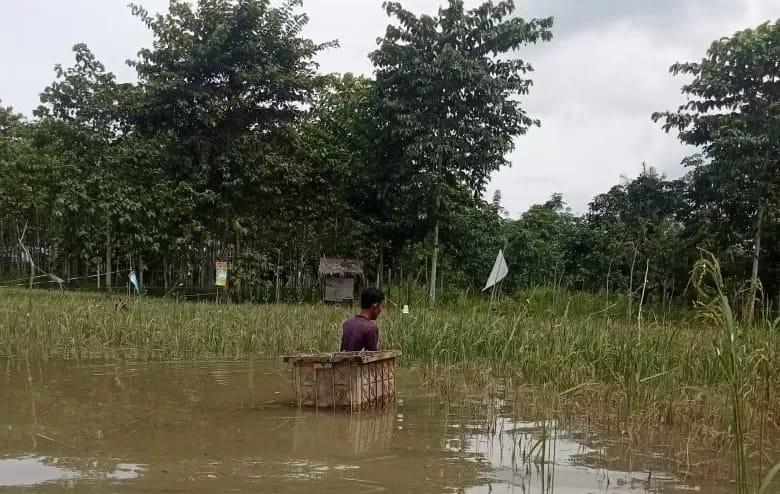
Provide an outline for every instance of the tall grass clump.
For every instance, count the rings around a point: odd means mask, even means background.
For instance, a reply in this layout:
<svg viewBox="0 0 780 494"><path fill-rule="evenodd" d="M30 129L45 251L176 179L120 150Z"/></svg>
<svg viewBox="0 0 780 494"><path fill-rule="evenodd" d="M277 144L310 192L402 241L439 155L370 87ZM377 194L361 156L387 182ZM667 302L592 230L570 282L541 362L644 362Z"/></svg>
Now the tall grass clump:
<svg viewBox="0 0 780 494"><path fill-rule="evenodd" d="M719 340L715 349L719 363L729 390L728 394L731 406L731 416L734 438L733 444L734 464L736 472L736 494L749 494L745 431L745 399L749 394L747 390L750 376L748 372L750 355L746 353L745 332L756 331L753 327L740 327L727 297L724 292L724 284L718 260L712 254L707 254L694 264L691 281L699 297L697 304L698 316L720 330ZM780 470L780 463L767 473L756 492L761 493L767 492L774 477ZM763 458L759 457L759 462L763 462Z"/></svg>
<svg viewBox="0 0 780 494"><path fill-rule="evenodd" d="M748 487L744 430L743 395L746 384L744 375L745 357L738 332L736 319L724 291L722 275L718 261L713 255L701 259L695 263L692 275L692 283L700 298L698 303L699 315L720 330L720 340L716 347L717 358L729 388L729 396L731 404L731 419L735 438L733 448L737 490L737 494L748 494Z"/></svg>

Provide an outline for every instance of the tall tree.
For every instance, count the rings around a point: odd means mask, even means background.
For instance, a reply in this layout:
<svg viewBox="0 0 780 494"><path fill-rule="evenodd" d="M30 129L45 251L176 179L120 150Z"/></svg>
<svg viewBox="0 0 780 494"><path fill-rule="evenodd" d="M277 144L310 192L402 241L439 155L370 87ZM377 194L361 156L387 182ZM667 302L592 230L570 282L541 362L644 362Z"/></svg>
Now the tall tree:
<svg viewBox="0 0 780 494"><path fill-rule="evenodd" d="M682 142L704 147L709 159L704 164L726 203L731 203L738 210L747 211L753 227L752 263L749 293L745 311L746 321L752 322L755 310L755 301L759 283L759 266L762 239L768 210L776 204L780 181L780 20L773 23L765 23L754 29L747 29L713 42L704 58L699 63L677 63L670 68L673 74L685 74L693 76L693 81L683 86L682 91L689 100L674 112L654 113L654 121L663 120L665 131L676 129Z"/></svg>
<svg viewBox="0 0 780 494"><path fill-rule="evenodd" d="M395 2L384 2L385 11L398 22L388 26L377 50L369 56L375 65L379 113L387 123L384 138L401 152L391 164L407 198L400 199L407 204L413 204L423 222L432 225L433 246L430 283L430 303L435 304L440 225L443 211L451 208L451 202L463 200L465 190L473 197L481 196L492 172L507 164L506 155L513 147L515 138L525 133L530 126L540 124L524 111L517 96L527 94L532 83L526 76L533 69L530 64L515 56L515 50L530 43L551 40L552 18L525 20L514 15L514 1L487 2L467 11L462 0L449 0L447 6L440 8L436 16L416 15Z"/></svg>
<svg viewBox="0 0 780 494"><path fill-rule="evenodd" d="M331 44L317 44L301 34L309 19L306 14L297 12L301 0L288 0L278 7L271 6L271 0L199 0L195 1L171 0L168 14L153 16L139 6L132 5L133 13L144 21L154 36L153 48L140 51L138 60L134 62L145 97L138 111L137 122L141 130L164 140L169 146L169 174L184 184L196 202L195 219L197 227L236 247L247 226L241 225L260 214L268 214L278 206L277 200L282 196L278 183L299 178L293 157L297 140L292 126L302 114L316 83L315 54Z"/></svg>
<svg viewBox="0 0 780 494"><path fill-rule="evenodd" d="M63 219L68 231L63 233L63 241L82 245L82 251L90 254L90 261L99 255L97 239L103 239L102 248L104 253L106 286L111 287L117 232L120 222L125 222L130 210L135 204L122 180L131 175L118 151L123 144L122 139L129 131L124 104L125 97L132 89L130 85L117 84L114 77L84 44L74 45L75 64L71 67L55 66L56 80L41 93L41 105L34 113L41 119L37 132L36 143L42 156L47 154L57 163L52 172L57 178L57 186L52 192L54 203L54 214Z"/></svg>
<svg viewBox="0 0 780 494"><path fill-rule="evenodd" d="M33 128L21 115L14 112L12 108L0 107L0 249L6 261L17 259L15 271L22 272L22 252L19 237L29 223L30 231L34 229L40 238L40 232L43 226L41 220L47 213L51 204L47 190L50 179L48 171L43 165L31 144L31 132Z"/></svg>

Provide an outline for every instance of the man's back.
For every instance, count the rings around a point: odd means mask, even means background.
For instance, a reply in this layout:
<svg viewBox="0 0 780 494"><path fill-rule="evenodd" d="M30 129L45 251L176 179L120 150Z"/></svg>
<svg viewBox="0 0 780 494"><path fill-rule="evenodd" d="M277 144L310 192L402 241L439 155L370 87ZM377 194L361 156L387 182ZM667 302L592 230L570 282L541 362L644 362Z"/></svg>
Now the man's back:
<svg viewBox="0 0 780 494"><path fill-rule="evenodd" d="M348 352L365 350L370 351L376 351L379 337L377 326L366 318L360 315L356 315L346 320L343 324L343 330L341 344L341 352Z"/></svg>

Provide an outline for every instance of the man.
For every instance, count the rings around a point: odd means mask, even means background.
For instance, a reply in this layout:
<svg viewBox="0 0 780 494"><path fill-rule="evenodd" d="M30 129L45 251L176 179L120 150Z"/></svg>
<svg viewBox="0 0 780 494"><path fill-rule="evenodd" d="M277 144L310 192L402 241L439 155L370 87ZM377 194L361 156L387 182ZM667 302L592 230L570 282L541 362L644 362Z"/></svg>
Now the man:
<svg viewBox="0 0 780 494"><path fill-rule="evenodd" d="M343 324L343 332L341 342L341 352L350 352L366 350L369 351L376 351L378 347L379 331L374 322L378 318L382 311L382 304L384 300L384 295L380 290L373 288L366 288L361 295L361 309L360 313L346 320Z"/></svg>

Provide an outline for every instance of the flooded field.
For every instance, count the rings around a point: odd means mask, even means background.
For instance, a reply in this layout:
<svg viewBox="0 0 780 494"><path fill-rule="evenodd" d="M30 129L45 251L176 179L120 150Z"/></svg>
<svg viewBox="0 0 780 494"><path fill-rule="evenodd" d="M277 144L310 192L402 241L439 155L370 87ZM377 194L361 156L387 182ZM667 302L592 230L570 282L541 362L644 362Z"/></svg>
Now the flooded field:
<svg viewBox="0 0 780 494"><path fill-rule="evenodd" d="M591 430L568 429L553 422L526 422L501 406L501 402L449 405L419 383L414 372L400 372L397 405L391 411L357 414L297 410L287 368L276 362L200 362L196 363L75 365L10 361L0 367L0 492L271 492L288 493L329 492L581 493L676 492L695 490L710 493L733 492L728 483L705 484L662 469L668 463L654 452L621 447L621 438Z"/></svg>

